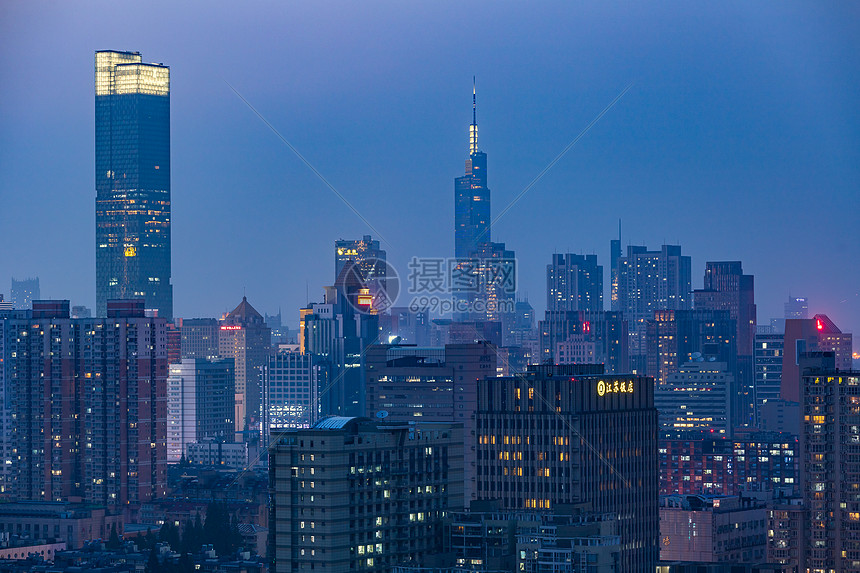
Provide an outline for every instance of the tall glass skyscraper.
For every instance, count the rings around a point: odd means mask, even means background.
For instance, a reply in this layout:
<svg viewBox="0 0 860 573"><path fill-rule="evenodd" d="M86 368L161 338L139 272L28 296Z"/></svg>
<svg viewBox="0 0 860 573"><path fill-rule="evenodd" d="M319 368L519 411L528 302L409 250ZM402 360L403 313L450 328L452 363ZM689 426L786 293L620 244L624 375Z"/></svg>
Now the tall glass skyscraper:
<svg viewBox="0 0 860 573"><path fill-rule="evenodd" d="M490 191L487 186L487 154L478 151L476 113L476 92L473 84L473 120L469 130L469 158L465 163L465 175L455 179L455 258L462 259L473 257L479 243L491 241L490 230Z"/></svg>
<svg viewBox="0 0 860 573"><path fill-rule="evenodd" d="M144 298L146 310L156 310L159 317L172 318L172 303L170 229L170 122L169 67L159 64L144 64L139 52L99 51L95 53L96 237L96 262L97 316L106 317L106 304L109 299Z"/></svg>

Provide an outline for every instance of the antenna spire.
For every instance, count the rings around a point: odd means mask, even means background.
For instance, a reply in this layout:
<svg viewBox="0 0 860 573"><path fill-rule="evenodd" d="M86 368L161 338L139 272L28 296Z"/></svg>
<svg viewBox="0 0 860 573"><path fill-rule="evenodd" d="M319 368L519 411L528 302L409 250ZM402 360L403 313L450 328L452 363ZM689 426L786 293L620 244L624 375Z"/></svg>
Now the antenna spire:
<svg viewBox="0 0 860 573"><path fill-rule="evenodd" d="M476 117L476 79L473 75L473 120L469 130L469 145L470 155L478 152L477 138L478 132Z"/></svg>

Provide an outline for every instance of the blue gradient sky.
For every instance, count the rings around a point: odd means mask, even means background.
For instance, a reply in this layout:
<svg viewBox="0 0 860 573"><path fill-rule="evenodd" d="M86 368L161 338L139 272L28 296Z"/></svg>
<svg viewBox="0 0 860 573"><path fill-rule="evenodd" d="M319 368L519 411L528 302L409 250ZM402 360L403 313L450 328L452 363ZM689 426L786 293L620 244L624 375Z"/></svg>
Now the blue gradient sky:
<svg viewBox="0 0 860 573"><path fill-rule="evenodd" d="M705 261L740 259L755 278L760 322L779 315L789 293L810 296L812 312L826 312L845 330L860 332L860 232L857 224L860 195L860 9L856 3L666 3L645 7L599 3L258 3L86 3L82 5L10 2L0 4L0 292L8 293L10 276L39 275L44 295L94 307L94 127L93 52L98 49L137 50L148 61L168 63L172 73L173 278L176 316L213 316L237 305L244 291L260 312L281 309L292 324L308 290L313 301L333 278L333 241L371 232L239 100L224 81L233 85L384 234L390 259L404 275L410 256L446 256L453 252L453 178L462 174L471 112L471 77L477 74L480 147L488 153L494 216L631 80L634 88L494 227L493 238L516 250L520 263L520 290L543 312L546 265L553 250L597 253L608 274L609 244L622 217L625 243L679 242L693 258L693 286L700 289Z"/></svg>

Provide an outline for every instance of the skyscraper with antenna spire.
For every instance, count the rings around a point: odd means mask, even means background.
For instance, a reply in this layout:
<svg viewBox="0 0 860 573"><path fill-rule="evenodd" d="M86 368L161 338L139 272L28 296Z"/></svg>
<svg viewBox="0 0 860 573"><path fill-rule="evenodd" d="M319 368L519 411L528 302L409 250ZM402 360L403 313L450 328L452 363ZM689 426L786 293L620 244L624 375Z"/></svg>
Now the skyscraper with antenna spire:
<svg viewBox="0 0 860 573"><path fill-rule="evenodd" d="M478 129L476 115L476 84L473 76L473 117L469 129L469 156L465 163L465 176L455 178L455 257L462 260L471 257L477 251L478 243L491 241L490 230L490 191L487 186L487 155L478 149Z"/></svg>

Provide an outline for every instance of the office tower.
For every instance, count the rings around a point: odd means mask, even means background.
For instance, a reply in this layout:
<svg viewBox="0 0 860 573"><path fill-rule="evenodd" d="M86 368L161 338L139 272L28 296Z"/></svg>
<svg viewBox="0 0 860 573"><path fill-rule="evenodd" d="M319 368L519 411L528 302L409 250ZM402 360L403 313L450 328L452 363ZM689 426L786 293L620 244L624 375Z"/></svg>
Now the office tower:
<svg viewBox="0 0 860 573"><path fill-rule="evenodd" d="M380 281L384 289L386 274L386 251L380 247L380 240L373 240L371 235L366 235L360 240L335 240L335 281L346 266L352 264L358 267L362 274L364 280L370 282L376 280Z"/></svg>
<svg viewBox="0 0 860 573"><path fill-rule="evenodd" d="M654 317L654 312L660 310L689 310L692 304L691 287L691 257L681 255L681 246L663 245L660 251L648 251L645 246L628 246L626 255L617 259L618 271L618 281L617 292L613 294L613 311L621 311L628 323L628 330L630 339L629 350L634 363L630 365L635 371L640 373L644 371L643 357L647 354L645 343L645 322Z"/></svg>
<svg viewBox="0 0 860 573"><path fill-rule="evenodd" d="M620 374L629 372L628 333L628 325L621 312L613 311L580 312L560 311L546 311L544 320L540 321L538 327L539 345L540 349L539 363L564 364L570 356L570 352L577 348L584 352L593 345L595 363L604 364L608 373Z"/></svg>
<svg viewBox="0 0 860 573"><path fill-rule="evenodd" d="M803 352L832 351L835 356L835 368L842 370L852 370L852 358L853 338L851 333L843 333L827 315L817 314L811 319L787 319L785 326L782 373L781 374L781 399L793 402L800 402L801 370L799 366L799 359Z"/></svg>
<svg viewBox="0 0 860 573"><path fill-rule="evenodd" d="M389 342L399 338L399 343L415 344L419 346L428 346L430 339L430 312L421 310L413 311L406 307L392 307L387 314L379 316L381 340Z"/></svg>
<svg viewBox="0 0 860 573"><path fill-rule="evenodd" d="M552 510L562 504L590 502L593 511L616 513L622 551L618 571L646 571L655 568L658 555L658 516L657 413L653 401L653 380L647 377L606 375L600 365L574 366L532 366L524 376L485 379L478 382L478 409L476 419L478 466L477 479L479 500L499 499L506 509Z"/></svg>
<svg viewBox="0 0 860 573"><path fill-rule="evenodd" d="M799 494L799 455L798 438L796 434L769 432L737 432L733 438L704 431L695 432L686 431L665 433L659 439L660 483L660 495L736 495L752 491L791 495Z"/></svg>
<svg viewBox="0 0 860 573"><path fill-rule="evenodd" d="M448 344L464 344L483 341L489 342L497 347L502 347L502 326L501 322L481 321L453 321L449 319L435 319L431 320L430 346L444 346Z"/></svg>
<svg viewBox="0 0 860 573"><path fill-rule="evenodd" d="M233 359L210 361L199 358L183 359L178 364L171 364L167 381L168 391L168 426L167 442L169 462L178 462L186 453L187 445L209 438L214 438L221 442L233 442L235 429L234 415L235 373Z"/></svg>
<svg viewBox="0 0 860 573"><path fill-rule="evenodd" d="M477 406L477 383L484 378L495 376L498 358L496 348L487 341L467 344L448 344L441 348L432 348L403 345L372 345L367 348L365 359L366 379L366 415L371 418L379 415L392 422L455 422L463 424L465 441L464 454L465 487L464 494L466 502L476 498L475 489L476 456L474 423Z"/></svg>
<svg viewBox="0 0 860 573"><path fill-rule="evenodd" d="M764 405L780 399L780 394L784 345L784 337L783 333L767 332L757 333L754 342L754 367L756 418L761 426L762 419L761 415Z"/></svg>
<svg viewBox="0 0 860 573"><path fill-rule="evenodd" d="M195 318L193 319L183 319L181 325L181 358L200 358L208 360L214 360L219 358L220 325L218 320L214 318Z"/></svg>
<svg viewBox="0 0 860 573"><path fill-rule="evenodd" d="M603 267L597 264L597 256L593 255L560 254L556 253L552 257L552 262L547 267L547 311L603 311Z"/></svg>
<svg viewBox="0 0 860 573"><path fill-rule="evenodd" d="M619 218L619 232L618 239L611 240L610 245L610 310L618 310L619 269L619 260L622 255L621 220Z"/></svg>
<svg viewBox="0 0 860 573"><path fill-rule="evenodd" d="M303 570L388 572L396 565L430 565L443 543L443 519L448 512L463 510L462 426L449 423L390 424L365 418L328 417L319 421L311 428L290 431L273 437L270 452L270 486L269 555L273 560L272 571L277 573Z"/></svg>
<svg viewBox="0 0 860 573"><path fill-rule="evenodd" d="M499 322L502 326L502 344L506 346L511 344L510 335L511 325L515 319L517 276L516 260L514 251L506 249L505 243L479 242L469 261L461 261L452 281L468 280L469 284L467 288L459 288L458 293L467 303L466 313L457 308L460 320ZM468 273L465 275L458 275L459 272Z"/></svg>
<svg viewBox="0 0 860 573"><path fill-rule="evenodd" d="M171 320L173 315L173 296L171 280L170 169L170 88L169 67L159 64L144 64L139 52L99 51L95 53L95 146L96 216L96 315L106 317L106 304L108 299L145 298L147 310L156 310L158 316Z"/></svg>
<svg viewBox="0 0 860 573"><path fill-rule="evenodd" d="M847 573L860 571L860 537L857 532L860 521L860 466L857 462L860 439L860 426L857 421L860 410L860 371L836 370L834 353L830 352L801 353L799 362L802 369L801 388L802 417L800 439L802 492L808 515L803 528L807 542L801 569L809 571L836 571Z"/></svg>
<svg viewBox="0 0 860 573"><path fill-rule="evenodd" d="M143 300L108 301L107 318L69 319L69 301L34 301L33 310L22 317L3 319L5 336L4 362L7 379L13 393L13 442L17 455L13 460L13 498L52 501L75 501L104 505L132 517L145 504L165 494L166 466L167 369L165 319L145 317Z"/></svg>
<svg viewBox="0 0 860 573"><path fill-rule="evenodd" d="M11 310L15 309L14 308L14 304L10 301L4 301L4 297L2 293L0 293L0 311Z"/></svg>
<svg viewBox="0 0 860 573"><path fill-rule="evenodd" d="M262 317L243 296L242 302L221 320L219 328L219 354L221 358L233 358L235 365L235 424L237 432L244 432L244 440L252 443L258 441L261 433L261 408L262 394L261 385L262 367L266 364L271 351L270 341L271 334Z"/></svg>
<svg viewBox="0 0 860 573"><path fill-rule="evenodd" d="M737 330L736 339L738 356L736 364L735 381L739 388L743 388L745 399L739 403L735 415L738 425L747 426L755 426L756 420L753 347L756 329L756 306L754 300L754 276L743 274L742 264L739 260L727 262L707 262L702 289L694 291L694 308L705 310L728 310L731 318L735 320Z"/></svg>
<svg viewBox="0 0 860 573"><path fill-rule="evenodd" d="M784 305L784 319L808 319L808 299L805 297L796 297L790 296L788 300Z"/></svg>
<svg viewBox="0 0 860 573"><path fill-rule="evenodd" d="M378 315L370 309L366 312L358 312L357 297L362 293L361 284L346 283L325 288L324 303L314 303L300 313L303 324L302 337L303 351L315 355L318 372L320 411L321 415L363 415L365 394L364 353L367 345L379 343L380 337Z"/></svg>
<svg viewBox="0 0 860 573"><path fill-rule="evenodd" d="M476 91L473 84L473 120L469 129L469 157L465 163L465 175L455 179L454 219L455 223L455 258L459 260L471 258L481 242L491 242L490 191L487 186L487 155L478 150L476 113Z"/></svg>
<svg viewBox="0 0 860 573"><path fill-rule="evenodd" d="M659 420L663 431L711 431L717 434L732 435L732 397L730 393L735 386L733 373L729 372L725 363L697 361L681 365L678 371L668 375L666 384L657 386L654 397L655 406L659 413Z"/></svg>
<svg viewBox="0 0 860 573"><path fill-rule="evenodd" d="M11 284L10 298L13 308L18 309L30 309L33 301L41 299L39 277L17 280L12 277Z"/></svg>
<svg viewBox="0 0 860 573"><path fill-rule="evenodd" d="M647 374L655 378L658 385L666 384L670 374L677 372L683 363L700 360L725 362L730 372L735 373L737 356L736 345L736 325L726 310L695 310L679 311L667 310L654 312L654 318L646 322L646 334ZM738 394L737 390L731 390L729 394Z"/></svg>
<svg viewBox="0 0 860 573"><path fill-rule="evenodd" d="M740 496L736 497L683 495L668 495L660 498L660 532L661 540L660 560L666 562L687 562L724 563L734 565L764 563L767 555L766 535L767 513L766 503L748 497Z"/></svg>
<svg viewBox="0 0 860 573"><path fill-rule="evenodd" d="M319 383L313 355L290 350L281 350L270 356L263 372L263 439L267 445L272 429L306 428L312 425L319 417Z"/></svg>

